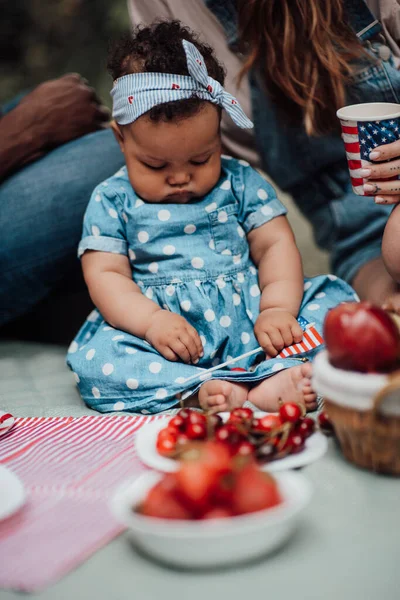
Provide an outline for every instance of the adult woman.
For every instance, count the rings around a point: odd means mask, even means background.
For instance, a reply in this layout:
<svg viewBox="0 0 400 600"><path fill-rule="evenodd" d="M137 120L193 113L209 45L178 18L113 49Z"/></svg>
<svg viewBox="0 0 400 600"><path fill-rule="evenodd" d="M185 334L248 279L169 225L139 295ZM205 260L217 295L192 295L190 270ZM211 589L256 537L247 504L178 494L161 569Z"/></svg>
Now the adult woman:
<svg viewBox="0 0 400 600"><path fill-rule="evenodd" d="M396 47L397 31L391 34L392 51L382 37L383 28L367 5L376 10L378 5L392 3L391 15L400 19L400 8L394 0L339 0L184 0L128 0L133 23L148 22L156 18L178 18L201 32L227 67L227 89L236 95L242 105L255 122L255 137L235 137L227 122L223 123L223 137L227 150L239 155L265 170L281 188L291 193L302 212L312 223L317 243L330 251L333 271L353 284L361 297L382 303L390 296L399 294L398 287L385 268L380 255L382 234L393 203L398 202L400 197L394 196L389 182L380 187L384 203L374 204L371 199L354 195L351 190L343 146L337 127L335 108L346 103L374 101L398 102L400 98L400 74L397 70L392 52ZM400 157L400 141L382 149L379 159ZM382 166L371 169L371 182L382 175ZM242 72L242 86L237 88L235 77ZM400 160L393 163L400 170Z"/></svg>

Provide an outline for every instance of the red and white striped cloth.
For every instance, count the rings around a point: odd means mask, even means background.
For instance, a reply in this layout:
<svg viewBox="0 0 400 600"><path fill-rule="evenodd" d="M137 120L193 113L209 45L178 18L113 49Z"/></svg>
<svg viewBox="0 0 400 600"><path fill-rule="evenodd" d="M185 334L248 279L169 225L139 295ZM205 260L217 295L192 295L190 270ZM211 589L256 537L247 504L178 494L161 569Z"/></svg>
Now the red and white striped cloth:
<svg viewBox="0 0 400 600"><path fill-rule="evenodd" d="M10 468L24 483L28 498L24 507L12 517L0 522L0 587L31 592L40 590L59 579L124 530L113 518L108 507L109 498L122 480L135 478L146 469L137 456L135 450L135 434L142 425L160 417L109 417L85 416L77 418L68 417L16 419L14 427L0 439L0 463Z"/></svg>
<svg viewBox="0 0 400 600"><path fill-rule="evenodd" d="M282 358L286 358L291 356L309 351L319 346L325 342L314 326L309 326L303 333L303 338L301 342L290 346L283 349L276 357Z"/></svg>

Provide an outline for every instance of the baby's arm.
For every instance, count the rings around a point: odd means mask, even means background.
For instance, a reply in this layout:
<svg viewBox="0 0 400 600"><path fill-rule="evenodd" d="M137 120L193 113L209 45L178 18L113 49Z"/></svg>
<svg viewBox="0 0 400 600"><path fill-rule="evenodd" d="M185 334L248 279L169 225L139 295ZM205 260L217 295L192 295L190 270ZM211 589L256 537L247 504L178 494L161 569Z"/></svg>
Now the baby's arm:
<svg viewBox="0 0 400 600"><path fill-rule="evenodd" d="M203 351L201 341L195 329L181 316L163 309L157 304L142 294L141 290L133 280L129 259L125 256L108 252L92 251L86 251L82 258L82 265L84 276L91 298L105 319L114 327L128 332L147 341L169 360L174 361L181 359L183 362L197 363Z"/></svg>
<svg viewBox="0 0 400 600"><path fill-rule="evenodd" d="M303 332L296 319L303 295L303 274L301 258L295 242L295 237L285 216L278 216L265 224L250 231L248 237L252 259L258 268L259 283L261 291L260 314L255 325L255 334L260 344L269 356L274 356L285 347L301 341Z"/></svg>

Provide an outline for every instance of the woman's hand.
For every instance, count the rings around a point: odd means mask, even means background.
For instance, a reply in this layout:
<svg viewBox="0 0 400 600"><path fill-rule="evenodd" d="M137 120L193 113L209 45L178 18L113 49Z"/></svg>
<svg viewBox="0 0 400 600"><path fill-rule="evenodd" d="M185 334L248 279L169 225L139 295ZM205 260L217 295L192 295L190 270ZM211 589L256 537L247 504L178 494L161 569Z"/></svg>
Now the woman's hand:
<svg viewBox="0 0 400 600"><path fill-rule="evenodd" d="M150 324L145 335L145 339L161 354L167 359L171 361L176 361L181 360L186 363L196 364L203 355L203 347L198 333L188 322L185 318L181 316L166 310L157 310L151 317Z"/></svg>
<svg viewBox="0 0 400 600"><path fill-rule="evenodd" d="M369 181L364 184L364 191L369 195L375 196L375 202L379 204L395 204L400 202L400 180L398 179L383 181L378 180L391 178L400 176L400 139L392 143L377 147L370 154L370 161L384 161L389 160L390 162L374 165L370 165L361 171L362 176Z"/></svg>

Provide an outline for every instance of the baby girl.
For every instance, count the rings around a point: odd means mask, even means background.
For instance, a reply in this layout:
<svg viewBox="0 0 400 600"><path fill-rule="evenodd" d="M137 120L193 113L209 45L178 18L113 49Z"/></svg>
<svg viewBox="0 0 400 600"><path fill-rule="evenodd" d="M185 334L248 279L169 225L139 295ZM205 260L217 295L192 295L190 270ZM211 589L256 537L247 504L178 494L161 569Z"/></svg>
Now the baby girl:
<svg viewBox="0 0 400 600"><path fill-rule="evenodd" d="M354 292L347 284L331 275L304 280L299 252L283 206L272 187L247 162L221 155L220 112L226 109L238 127L253 127L234 97L223 89L224 71L210 47L200 42L196 35L176 21L139 28L116 44L109 57L109 67L115 83L112 90L114 126L127 165L95 189L85 214L83 235L79 248L85 280L97 310L92 312L69 348L68 363L74 374L84 401L91 407L102 412L124 410L146 414L166 410L191 397L207 410L231 410L249 400L262 410L276 411L279 399L301 401L309 411L316 407L316 396L311 387L311 359L321 347L302 340L304 332L314 331L319 340L325 313L340 302L354 300ZM210 373L206 370L259 347L263 350L236 363L239 369L219 368Z"/></svg>

